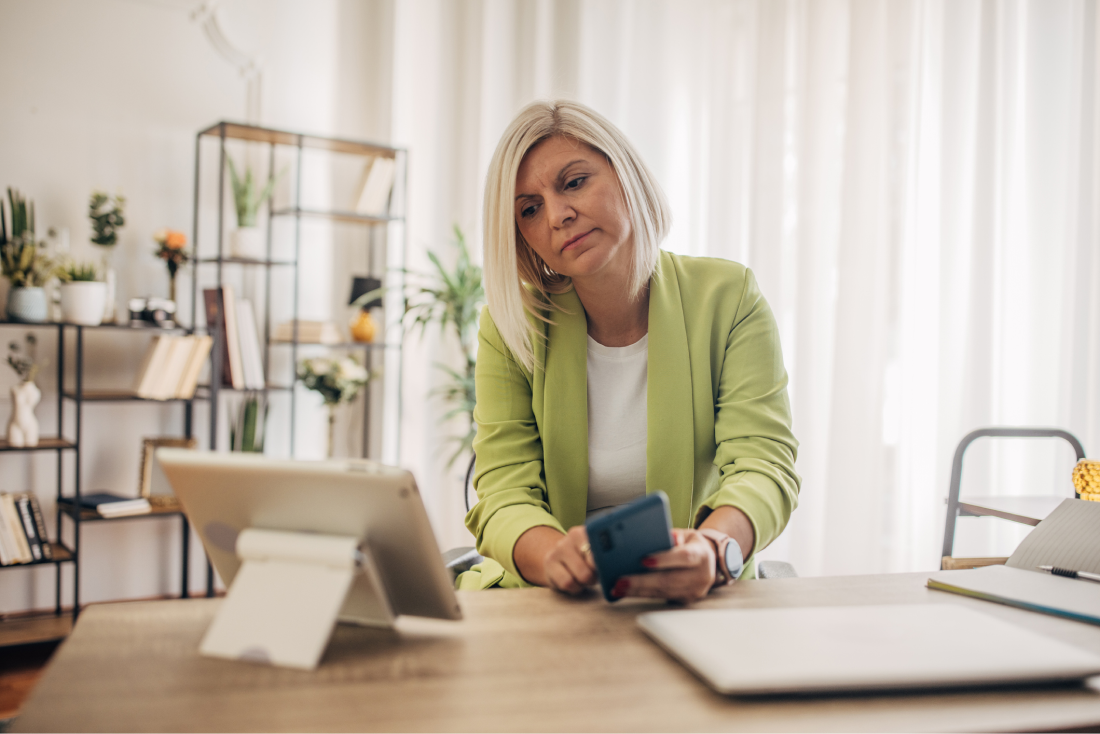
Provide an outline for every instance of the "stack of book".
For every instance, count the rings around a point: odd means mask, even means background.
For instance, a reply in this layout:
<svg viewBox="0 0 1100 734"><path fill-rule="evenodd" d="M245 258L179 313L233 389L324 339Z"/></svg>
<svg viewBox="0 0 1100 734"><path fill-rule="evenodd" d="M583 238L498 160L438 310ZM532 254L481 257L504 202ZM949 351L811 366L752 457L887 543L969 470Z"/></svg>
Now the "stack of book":
<svg viewBox="0 0 1100 734"><path fill-rule="evenodd" d="M53 555L41 509L36 496L32 493L0 494L0 565L10 565L32 563L52 560Z"/></svg>
<svg viewBox="0 0 1100 734"><path fill-rule="evenodd" d="M307 344L335 344L343 342L344 338L337 326L332 321L317 321L297 320L297 342ZM280 342L290 342L294 340L294 321L289 321L277 325L273 341Z"/></svg>
<svg viewBox="0 0 1100 734"><path fill-rule="evenodd" d="M266 386L264 373L262 352L258 334L257 323L251 303L247 300L238 300L231 286L223 285L217 288L205 289L203 293L208 331L212 334L218 334L221 342L223 358L222 384L240 390L263 390Z"/></svg>
<svg viewBox="0 0 1100 734"><path fill-rule="evenodd" d="M190 399L194 394L202 368L211 349L213 339L208 336L159 335L154 338L145 354L134 385L134 391L138 397L157 400Z"/></svg>
<svg viewBox="0 0 1100 734"><path fill-rule="evenodd" d="M151 503L146 498L131 498L123 497L109 493L101 492L81 496L78 504L80 508L93 510L105 518L111 518L151 513L152 508ZM71 507L76 503L75 498L66 497L58 501L60 505Z"/></svg>

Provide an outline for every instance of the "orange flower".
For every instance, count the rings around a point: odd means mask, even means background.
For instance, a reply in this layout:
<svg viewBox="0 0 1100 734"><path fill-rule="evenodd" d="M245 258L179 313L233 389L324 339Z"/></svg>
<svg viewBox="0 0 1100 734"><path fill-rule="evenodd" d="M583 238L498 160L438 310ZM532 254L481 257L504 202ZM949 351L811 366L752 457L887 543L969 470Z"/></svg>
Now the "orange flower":
<svg viewBox="0 0 1100 734"><path fill-rule="evenodd" d="M181 249L186 246L187 239L185 234L179 231L169 230L167 233L165 240L165 246L171 249Z"/></svg>

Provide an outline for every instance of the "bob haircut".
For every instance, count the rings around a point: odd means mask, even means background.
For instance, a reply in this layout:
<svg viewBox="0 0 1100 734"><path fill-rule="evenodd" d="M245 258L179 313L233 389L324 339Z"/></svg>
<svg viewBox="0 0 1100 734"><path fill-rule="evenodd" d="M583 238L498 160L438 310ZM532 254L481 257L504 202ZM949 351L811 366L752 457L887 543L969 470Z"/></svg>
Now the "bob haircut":
<svg viewBox="0 0 1100 734"><path fill-rule="evenodd" d="M633 243L630 297L636 300L643 292L659 263L659 247L672 223L667 198L639 154L618 128L594 110L573 101L535 101L522 109L503 134L491 160L487 176L484 206L485 239L484 252L485 290L489 311L506 346L523 366L533 372L536 367L532 335L538 333L527 316L549 323L548 312L558 307L550 301L550 295L567 292L572 286L569 278L551 270L522 237L517 226L514 208L515 186L520 165L526 154L543 140L558 135L582 142L605 156L618 177L631 222Z"/></svg>

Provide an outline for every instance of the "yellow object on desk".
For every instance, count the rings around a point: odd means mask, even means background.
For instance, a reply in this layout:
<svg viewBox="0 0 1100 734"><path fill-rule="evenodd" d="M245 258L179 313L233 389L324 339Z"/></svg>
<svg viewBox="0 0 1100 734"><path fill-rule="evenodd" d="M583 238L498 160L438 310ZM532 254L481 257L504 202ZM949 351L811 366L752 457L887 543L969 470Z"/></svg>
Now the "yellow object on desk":
<svg viewBox="0 0 1100 734"><path fill-rule="evenodd" d="M1076 464L1073 470L1072 479L1075 489L1081 500L1100 501L1100 461L1083 459Z"/></svg>
<svg viewBox="0 0 1100 734"><path fill-rule="evenodd" d="M358 315L350 324L350 329L353 340L357 342L369 343L373 341L376 334L377 328L375 323L369 312L365 310L361 310Z"/></svg>

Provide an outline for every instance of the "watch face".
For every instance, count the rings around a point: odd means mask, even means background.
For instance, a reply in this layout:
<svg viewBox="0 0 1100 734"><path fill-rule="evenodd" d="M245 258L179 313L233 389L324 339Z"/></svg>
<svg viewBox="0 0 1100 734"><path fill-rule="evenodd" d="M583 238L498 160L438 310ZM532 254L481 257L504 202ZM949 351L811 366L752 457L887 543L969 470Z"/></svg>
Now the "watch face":
<svg viewBox="0 0 1100 734"><path fill-rule="evenodd" d="M738 577L740 573L743 560L742 561L740 550L735 541L732 540L727 544L725 550L725 565L728 572L732 578Z"/></svg>

